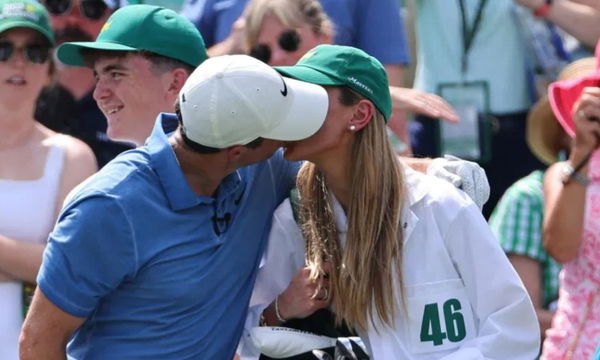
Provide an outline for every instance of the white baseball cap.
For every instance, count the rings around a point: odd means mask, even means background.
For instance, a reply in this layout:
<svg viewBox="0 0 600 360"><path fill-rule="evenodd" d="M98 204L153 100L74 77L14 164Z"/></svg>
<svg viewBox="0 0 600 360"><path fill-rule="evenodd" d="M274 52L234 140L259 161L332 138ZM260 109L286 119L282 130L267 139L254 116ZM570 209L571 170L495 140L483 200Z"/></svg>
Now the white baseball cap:
<svg viewBox="0 0 600 360"><path fill-rule="evenodd" d="M265 63L246 55L230 55L211 58L203 62L189 77L179 94L179 102L184 132L187 138L201 145L222 149L235 145L244 145L260 137L270 139L285 141L301 140L314 134L324 122L328 108L328 97L325 89L320 86L282 77L279 73Z"/></svg>

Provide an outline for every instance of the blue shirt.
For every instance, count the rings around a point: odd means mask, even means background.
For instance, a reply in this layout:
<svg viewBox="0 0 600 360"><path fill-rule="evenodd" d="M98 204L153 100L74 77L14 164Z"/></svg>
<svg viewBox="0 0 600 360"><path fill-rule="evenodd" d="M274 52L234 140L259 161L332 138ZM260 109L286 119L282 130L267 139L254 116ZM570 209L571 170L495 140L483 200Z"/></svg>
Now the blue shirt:
<svg viewBox="0 0 600 360"><path fill-rule="evenodd" d="M39 287L51 302L67 313L87 319L68 344L68 359L232 359L241 333L254 280L274 209L288 195L298 169L298 164L284 161L280 151L264 162L239 169L225 178L219 187L215 198L199 196L192 192L162 129L160 117L146 145L121 155L84 183L68 201L50 238L38 278Z"/></svg>
<svg viewBox="0 0 600 360"><path fill-rule="evenodd" d="M384 64L409 64L409 55L405 31L400 12L399 2L395 0L320 0L324 9L335 25L335 43L339 45L347 45L359 48L375 57ZM242 15L248 0L185 0L181 14L197 25L208 48L224 40L230 33L232 24Z"/></svg>

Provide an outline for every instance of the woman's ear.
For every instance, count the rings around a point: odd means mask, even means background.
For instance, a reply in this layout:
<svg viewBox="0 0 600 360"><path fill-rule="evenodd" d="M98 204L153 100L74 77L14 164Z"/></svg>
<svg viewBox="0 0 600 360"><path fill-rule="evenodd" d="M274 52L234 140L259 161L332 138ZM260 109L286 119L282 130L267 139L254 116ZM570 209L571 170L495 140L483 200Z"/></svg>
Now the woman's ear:
<svg viewBox="0 0 600 360"><path fill-rule="evenodd" d="M355 132L365 127L373 117L376 110L372 102L368 100L363 99L358 102L355 106L354 114L350 121L349 125Z"/></svg>

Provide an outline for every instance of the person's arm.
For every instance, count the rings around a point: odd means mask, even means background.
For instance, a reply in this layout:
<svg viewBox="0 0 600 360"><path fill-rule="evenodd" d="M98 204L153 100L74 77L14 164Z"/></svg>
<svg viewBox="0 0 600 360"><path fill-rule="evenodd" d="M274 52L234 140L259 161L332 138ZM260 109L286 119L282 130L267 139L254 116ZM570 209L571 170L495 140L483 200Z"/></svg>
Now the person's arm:
<svg viewBox="0 0 600 360"><path fill-rule="evenodd" d="M540 336L539 327L531 301L521 281L490 230L484 218L475 206L470 205L461 209L445 232L446 248L462 280L474 314L477 319L476 336L462 344L457 350L441 359L446 360L471 360L496 359L529 360L536 358L540 348Z"/></svg>
<svg viewBox="0 0 600 360"><path fill-rule="evenodd" d="M392 131L403 143L407 145L407 149L401 155L406 156L410 156L412 152L410 144L410 138L408 132L408 125L407 112L426 116L439 119L450 122L459 122L458 116L452 107L443 99L437 95L428 93L415 89L396 86L389 86L392 102L392 116L387 125Z"/></svg>
<svg viewBox="0 0 600 360"><path fill-rule="evenodd" d="M576 38L584 44L593 48L600 37L600 2L587 0L554 0L551 5L545 18L558 26ZM544 4L546 0L514 0L518 3L534 11Z"/></svg>
<svg viewBox="0 0 600 360"><path fill-rule="evenodd" d="M43 239L45 243L28 243L4 236L0 235L0 272L6 277L29 282L34 283L42 261L42 256L46 239ZM78 184L97 170L96 160L92 152L89 147L79 140L61 135L57 135L53 140L60 141L60 146L64 146L65 152L64 159L64 167L60 178L59 189L56 200L56 215L61 210L64 199L69 191L70 191Z"/></svg>
<svg viewBox="0 0 600 360"><path fill-rule="evenodd" d="M69 337L96 308L99 300L105 297L121 284L125 278L132 277L137 267L138 258L130 221L117 199L101 194L84 195L77 193L61 214L58 222L51 234L43 256L43 262L37 277L38 287L22 333L22 358L33 359L45 359L49 358L64 359L64 346Z"/></svg>
<svg viewBox="0 0 600 360"><path fill-rule="evenodd" d="M38 288L35 293L28 315L23 325L19 342L20 360L35 360L39 359L56 360L66 360L66 346L68 341L76 329L80 327L85 320L85 318L76 317L63 311L46 298L43 292Z"/></svg>
<svg viewBox="0 0 600 360"><path fill-rule="evenodd" d="M388 127L392 132L405 146L403 150L401 150L401 155L408 156L412 155L412 150L408 128L408 115L405 110L398 107L393 105L391 116L387 124ZM385 67L390 87L390 94L392 89L403 85L403 75L404 67L396 64L387 64ZM392 94L392 103L395 105L394 98Z"/></svg>
<svg viewBox="0 0 600 360"><path fill-rule="evenodd" d="M544 265L554 267L543 247L542 231L543 213L543 206L544 202L542 180L544 174L540 171L536 171L510 186L499 201L489 220L490 227L523 283L531 299L537 315L540 326L542 338L549 327L554 313L544 308L544 288L553 279L544 279ZM551 295L558 298L558 292Z"/></svg>
<svg viewBox="0 0 600 360"><path fill-rule="evenodd" d="M402 162L416 171L430 175L441 179L450 183L457 188L465 192L477 205L481 210L489 198L490 188L485 171L477 163L461 159L447 154L445 157L432 159L430 158L421 158L399 157Z"/></svg>
<svg viewBox="0 0 600 360"><path fill-rule="evenodd" d="M565 263L573 260L577 257L581 243L581 236L583 228L583 224L585 203L586 187L576 182L572 182L566 186L562 183L564 162L555 164L549 168L544 178L545 217L544 224L544 246L549 254L557 261L561 263Z"/></svg>
<svg viewBox="0 0 600 360"><path fill-rule="evenodd" d="M297 274L305 265L304 241L299 228L294 218L290 200L286 199L275 211L267 245L255 282L243 333L238 349L242 359L258 359L260 351L256 349L250 335L251 329L260 325L261 314L270 326L281 324L274 313L274 300L280 293L284 292Z"/></svg>
<svg viewBox="0 0 600 360"><path fill-rule="evenodd" d="M270 305L266 307L262 313L265 325L272 326L277 326L282 324L282 320L286 321L298 318L304 318L312 314L318 310L326 307L330 304L333 294L331 294L327 279L323 278L317 279L311 279L309 275L311 270L308 266L298 270L286 289L276 296L277 304L273 301ZM327 291L319 290L319 288L327 289Z"/></svg>
<svg viewBox="0 0 600 360"><path fill-rule="evenodd" d="M508 258L520 277L532 301L540 326L541 337L543 338L546 331L550 327L552 319L554 315L554 311L547 310L543 307L542 284L542 274L540 262L530 257L516 254L508 254Z"/></svg>
<svg viewBox="0 0 600 360"><path fill-rule="evenodd" d="M545 212L544 225L544 245L549 254L559 262L564 263L575 259L579 253L585 212L586 192L586 185L572 179L563 184L563 177L564 162L552 166L548 171L544 179ZM588 170L588 162L584 162L585 158L589 156L593 150L598 148L600 141L600 103L600 88L589 87L584 89L580 98L573 108L573 119L576 131L569 158L568 163L573 168L583 163L582 167L578 172L582 175L586 175Z"/></svg>
<svg viewBox="0 0 600 360"><path fill-rule="evenodd" d="M35 282L38 271L42 261L42 255L46 244L39 244L23 242L16 239L0 235L0 280L5 281L11 279L19 281Z"/></svg>
<svg viewBox="0 0 600 360"><path fill-rule="evenodd" d="M442 98L437 95L421 91L416 89L394 86L390 86L390 92L392 100L392 105L394 110L399 110L409 112L434 118L439 118L446 121L455 123L459 121L458 115L451 106Z"/></svg>
<svg viewBox="0 0 600 360"><path fill-rule="evenodd" d="M390 86L404 86L404 70L409 61L407 40L398 2L394 0L365 1L360 0L355 2L356 6L353 10L355 18L355 34L354 43L350 44L363 50L375 57L384 65ZM406 112L395 107L388 123L389 129L407 146L403 151L403 155L408 155L412 153L408 131L408 120ZM387 34L383 39L380 34Z"/></svg>

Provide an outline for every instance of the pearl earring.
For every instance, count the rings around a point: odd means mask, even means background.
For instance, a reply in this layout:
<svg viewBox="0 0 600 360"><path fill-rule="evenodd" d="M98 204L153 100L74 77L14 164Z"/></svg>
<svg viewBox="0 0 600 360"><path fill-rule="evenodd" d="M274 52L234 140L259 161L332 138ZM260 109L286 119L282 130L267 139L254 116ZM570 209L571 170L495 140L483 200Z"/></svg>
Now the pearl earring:
<svg viewBox="0 0 600 360"><path fill-rule="evenodd" d="M349 128L350 131L355 131L356 130L356 126L355 125L351 125Z"/></svg>

